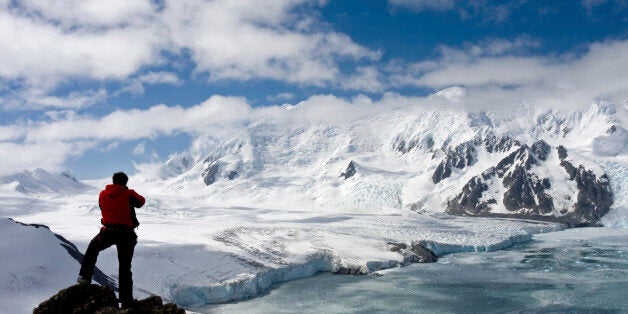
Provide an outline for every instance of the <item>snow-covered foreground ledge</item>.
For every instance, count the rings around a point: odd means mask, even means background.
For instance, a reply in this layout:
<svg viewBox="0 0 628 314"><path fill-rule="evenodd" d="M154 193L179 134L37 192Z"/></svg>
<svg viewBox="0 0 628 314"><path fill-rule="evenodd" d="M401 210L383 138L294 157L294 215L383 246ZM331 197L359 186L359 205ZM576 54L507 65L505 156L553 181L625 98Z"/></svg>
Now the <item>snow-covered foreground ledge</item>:
<svg viewBox="0 0 628 314"><path fill-rule="evenodd" d="M494 251L530 239L535 234L563 229L556 224L497 219L421 215L405 209L389 209L341 211L332 209L293 208L289 209L248 206L208 206L201 200L186 198L175 199L170 197L161 199L153 197L146 207L138 211L141 223L138 233L139 241L133 262L135 295L157 294L182 306L195 306L212 303L219 303L255 297L266 290L274 283L312 276L318 272L358 273L367 274L383 269L407 265L412 261L411 254L406 250L393 249L401 244L411 247L419 242L438 255L467 251ZM41 223L73 242L83 253L88 242L98 232L100 216L91 194L80 194L69 197L39 196L35 200L24 198L26 211L19 213L15 198L0 198L0 213L8 217L8 205L10 200L10 215L17 220L27 223ZM110 277L117 278L117 252L112 248L101 253L97 265Z"/></svg>

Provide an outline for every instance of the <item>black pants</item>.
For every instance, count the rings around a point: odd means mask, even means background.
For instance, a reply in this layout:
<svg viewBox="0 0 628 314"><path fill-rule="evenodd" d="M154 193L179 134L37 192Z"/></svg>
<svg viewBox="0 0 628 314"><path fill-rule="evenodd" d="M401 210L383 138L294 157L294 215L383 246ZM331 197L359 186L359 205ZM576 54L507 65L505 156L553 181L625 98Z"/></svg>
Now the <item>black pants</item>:
<svg viewBox="0 0 628 314"><path fill-rule="evenodd" d="M118 252L119 268L119 299L122 303L133 301L132 292L133 285L131 267L131 261L133 256L134 248L137 242L137 236L132 229L124 230L115 230L104 227L102 227L98 235L93 238L89 244L81 264L80 276L91 279L93 275L98 255L100 252L115 244Z"/></svg>

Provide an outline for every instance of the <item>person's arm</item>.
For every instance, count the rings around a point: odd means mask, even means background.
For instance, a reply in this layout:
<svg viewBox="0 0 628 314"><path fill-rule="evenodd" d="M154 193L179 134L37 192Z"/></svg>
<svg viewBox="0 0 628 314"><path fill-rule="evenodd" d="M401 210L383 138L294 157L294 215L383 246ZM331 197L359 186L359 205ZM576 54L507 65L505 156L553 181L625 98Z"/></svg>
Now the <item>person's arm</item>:
<svg viewBox="0 0 628 314"><path fill-rule="evenodd" d="M130 211L132 222L132 226L133 228L137 228L140 224L137 218L134 206L131 205L130 207Z"/></svg>
<svg viewBox="0 0 628 314"><path fill-rule="evenodd" d="M137 228L140 224L137 218L135 208L141 208L145 203L145 198L140 195L133 190L129 190L130 194L129 198L130 210L133 228Z"/></svg>
<svg viewBox="0 0 628 314"><path fill-rule="evenodd" d="M129 190L130 195L130 199L129 199L131 206L135 207L136 208L141 208L145 203L145 198L137 193L133 190Z"/></svg>

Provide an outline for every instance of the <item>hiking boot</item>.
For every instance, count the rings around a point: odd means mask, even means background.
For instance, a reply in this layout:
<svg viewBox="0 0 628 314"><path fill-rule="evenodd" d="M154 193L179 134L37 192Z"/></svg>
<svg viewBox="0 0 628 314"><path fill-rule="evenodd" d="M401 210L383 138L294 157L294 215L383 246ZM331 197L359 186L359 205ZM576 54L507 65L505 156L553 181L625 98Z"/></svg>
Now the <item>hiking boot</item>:
<svg viewBox="0 0 628 314"><path fill-rule="evenodd" d="M81 285L87 285L91 284L91 278L86 278L82 276L79 276L77 279L77 283Z"/></svg>

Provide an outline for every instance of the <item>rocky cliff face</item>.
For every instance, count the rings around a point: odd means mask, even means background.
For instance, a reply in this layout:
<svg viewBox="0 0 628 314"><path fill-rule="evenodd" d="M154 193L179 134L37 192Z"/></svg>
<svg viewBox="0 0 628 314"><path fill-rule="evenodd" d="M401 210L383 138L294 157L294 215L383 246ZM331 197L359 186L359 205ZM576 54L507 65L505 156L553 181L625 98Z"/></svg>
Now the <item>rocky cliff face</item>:
<svg viewBox="0 0 628 314"><path fill-rule="evenodd" d="M576 168L568 158L567 149L562 146L554 148L541 139L530 146L517 143L514 151L481 174L470 179L456 196L447 203L447 212L456 215L507 217L534 219L561 222L572 226L589 225L595 224L602 216L608 212L613 201L613 196L607 175L589 170L581 164ZM554 190L552 186L573 187L571 191L563 193L558 189ZM498 210L503 206L504 210Z"/></svg>
<svg viewBox="0 0 628 314"><path fill-rule="evenodd" d="M483 137L477 136L474 140L468 141L458 145L453 148L448 148L445 157L438 165L432 176L432 181L437 184L442 180L450 176L452 172L452 168L462 169L477 163L477 150L481 147L485 149L488 153L507 152L515 145L519 146L520 144L506 135L498 136L491 132Z"/></svg>

